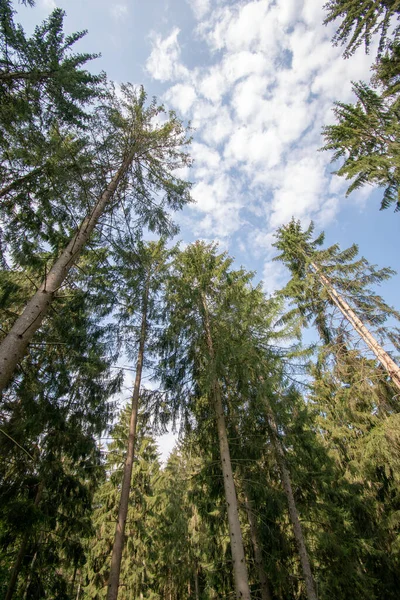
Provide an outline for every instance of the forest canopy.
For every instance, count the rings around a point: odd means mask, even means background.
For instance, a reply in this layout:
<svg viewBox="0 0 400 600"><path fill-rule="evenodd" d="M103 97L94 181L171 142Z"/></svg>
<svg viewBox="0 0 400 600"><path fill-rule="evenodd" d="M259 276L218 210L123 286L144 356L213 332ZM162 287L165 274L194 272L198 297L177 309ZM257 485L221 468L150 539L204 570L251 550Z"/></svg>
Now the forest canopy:
<svg viewBox="0 0 400 600"><path fill-rule="evenodd" d="M65 599L198 600L225 598L273 600L396 599L400 585L399 505L400 501L400 313L376 288L397 275L390 266L378 266L360 254L359 244L330 243L319 223L294 217L276 227L271 245L274 260L287 274L286 283L274 288L269 278L260 283L255 270L240 266L224 242L209 238L176 240L199 186L189 173L199 144L191 125L136 84L111 82L104 72L96 72L97 53L78 52L86 31L67 34L66 13L58 7L29 34L17 20L16 3L0 0L0 502L0 595L7 600ZM358 46L378 48L370 83L353 82L355 102L336 102L333 123L321 131L335 162L343 161L336 174L351 180L348 193L370 184L383 193L382 207L399 206L398 1L333 0L325 5L326 23L338 26L332 43L345 45L345 60L354 60ZM169 457L162 462L158 446L160 434L173 430L179 439ZM37 7L28 0L23 8L35 14Z"/></svg>

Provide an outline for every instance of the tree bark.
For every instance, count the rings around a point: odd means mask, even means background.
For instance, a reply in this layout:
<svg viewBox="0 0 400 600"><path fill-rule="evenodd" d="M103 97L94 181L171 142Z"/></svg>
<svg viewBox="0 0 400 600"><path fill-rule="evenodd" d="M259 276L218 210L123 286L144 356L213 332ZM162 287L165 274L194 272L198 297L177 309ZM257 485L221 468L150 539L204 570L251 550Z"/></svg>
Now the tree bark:
<svg viewBox="0 0 400 600"><path fill-rule="evenodd" d="M219 442L221 462L224 484L225 495L227 506L229 528L234 575L236 599L250 600L250 590L248 580L248 575L238 511L238 505L234 481L227 435L224 412L221 397L219 382L215 378L213 393L214 406ZM212 363L215 363L215 357L210 325L207 304L204 295L202 299L204 315L204 324L208 349Z"/></svg>
<svg viewBox="0 0 400 600"><path fill-rule="evenodd" d="M29 541L30 536L30 532L26 532L22 539L20 548L19 550L12 569L6 593L5 600L11 600L13 596L17 582L22 563L26 553L26 549ZM43 490L43 485L40 481L37 492L35 497L34 506L37 507L41 499Z"/></svg>
<svg viewBox="0 0 400 600"><path fill-rule="evenodd" d="M280 441L278 432L274 416L268 404L267 406L268 421L271 433L271 439L275 452L276 457L282 480L283 487L287 498L290 519L292 524L295 538L298 549L301 566L306 587L307 596L308 600L318 600L316 592L307 550L293 493L290 475L286 462L284 451Z"/></svg>
<svg viewBox="0 0 400 600"><path fill-rule="evenodd" d="M197 564L194 573L195 592L195 600L199 600L200 596L199 595L199 584L198 569Z"/></svg>
<svg viewBox="0 0 400 600"><path fill-rule="evenodd" d="M263 561L261 545L259 543L259 536L256 521L253 513L251 501L249 500L249 496L246 489L246 485L244 484L244 488L245 508L246 510L250 528L250 534L253 547L255 562L261 588L261 596L262 600L272 600L272 597L268 580L263 567Z"/></svg>
<svg viewBox="0 0 400 600"><path fill-rule="evenodd" d="M54 264L38 290L27 304L24 310L0 345L0 394L9 383L19 362L25 354L29 343L46 315L57 291L80 255L99 219L116 190L119 183L126 173L136 153L136 149L132 149L97 202L91 214L85 218L75 234Z"/></svg>
<svg viewBox="0 0 400 600"><path fill-rule="evenodd" d="M1 189L0 190L0 198L5 196L11 191L19 185L33 178L37 175L44 171L44 165L36 168L32 170L28 173L16 179Z"/></svg>
<svg viewBox="0 0 400 600"><path fill-rule="evenodd" d="M389 375L396 387L400 390L400 368L376 340L365 325L359 318L344 298L339 294L326 276L320 272L319 268L313 262L311 265L321 282L327 290L330 297L335 305L336 305L343 315L350 323L369 348L370 348Z"/></svg>
<svg viewBox="0 0 400 600"><path fill-rule="evenodd" d="M132 408L130 422L127 453L124 468L119 509L111 560L111 566L107 592L107 600L117 600L118 593L122 554L124 546L124 540L125 528L128 510L134 455L134 451L138 412L138 405L143 365L144 351L147 328L147 308L149 288L146 284L143 302L141 327L139 347L136 369L136 374L132 399Z"/></svg>
<svg viewBox="0 0 400 600"><path fill-rule="evenodd" d="M32 71L28 72L22 71L0 71L0 81L11 82L17 80L31 80L35 82L39 82L47 80L53 76L57 71L47 71L42 72L38 71Z"/></svg>

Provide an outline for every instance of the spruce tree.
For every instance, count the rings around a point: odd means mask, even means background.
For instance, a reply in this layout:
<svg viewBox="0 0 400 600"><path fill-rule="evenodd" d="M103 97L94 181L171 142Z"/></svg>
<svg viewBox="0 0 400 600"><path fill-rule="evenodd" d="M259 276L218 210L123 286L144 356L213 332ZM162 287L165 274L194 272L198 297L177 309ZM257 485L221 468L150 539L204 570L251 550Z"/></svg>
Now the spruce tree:
<svg viewBox="0 0 400 600"><path fill-rule="evenodd" d="M3 577L5 597L12 598L15 590L30 595L36 589L42 594L67 594L74 571L83 563L83 537L90 533L91 498L101 471L96 439L106 425L109 415L107 399L119 389L121 381L119 374L110 372L110 358L105 351L107 339L106 330L86 294L75 285L64 291L64 295L57 300L55 311L37 336L23 370L4 394L1 418L0 442L2 451L0 492L2 499L1 546L5 551L2 557L7 566ZM19 308L34 287L34 280L24 279L22 274L6 272L1 279L5 281L2 310L5 314Z"/></svg>
<svg viewBox="0 0 400 600"><path fill-rule="evenodd" d="M366 185L373 185L384 189L381 208L386 209L393 203L398 211L400 207L400 163L398 146L399 132L399 116L397 95L393 96L394 90L393 83L390 89L390 96L378 92L362 82L352 84L356 100L355 104L336 102L333 110L337 123L323 128L325 144L321 150L333 150L332 162L343 161L342 165L334 173L353 180L345 195ZM388 75L378 68L377 72L382 77L389 77L393 79L393 75Z"/></svg>
<svg viewBox="0 0 400 600"><path fill-rule="evenodd" d="M134 387L133 391L128 443L123 475L118 516L111 562L107 596L108 600L115 600L118 595L120 570L124 543L124 533L128 511L130 491L139 405L139 398L143 368L145 362L149 336L152 332L152 325L159 319L160 305L160 293L164 283L169 253L166 249L164 241L144 243L140 241L134 244L132 238L124 238L118 246L114 254L117 265L116 269L118 278L119 323L125 343L128 347L137 345L129 339L132 335L139 340L137 350ZM139 319L140 325L135 327L135 319Z"/></svg>
<svg viewBox="0 0 400 600"><path fill-rule="evenodd" d="M197 242L178 255L167 288L166 296L168 323L161 349L163 358L159 373L164 384L176 402L180 402L183 416L191 404L204 397L213 411L219 444L221 464L227 507L236 598L250 598L250 592L234 481L227 434L225 397L223 384L225 371L237 348L240 323L243 313L241 302L247 298L245 291L251 275L243 272L229 270L232 261L223 254L217 254L216 247ZM182 401L185 396L189 405L185 407Z"/></svg>
<svg viewBox="0 0 400 600"><path fill-rule="evenodd" d="M191 163L186 151L188 141L185 130L174 114L170 113L169 118L162 126L154 125L154 118L164 110L153 101L148 108L144 107L146 96L142 88L139 92L126 85L123 89L123 99L119 100L114 96L113 101L104 108L105 116L100 122L106 134L102 144L109 140L108 153L113 152L114 174L96 200L90 202L87 214L47 273L41 284L2 342L0 349L0 389L4 389L10 381L19 362L25 354L29 343L45 317L57 293L69 272L73 268L100 220L112 216L115 202L124 208L124 216L128 220L135 218L137 228L146 226L161 233L170 233L172 226L166 209L179 209L190 199L189 190L190 185L174 176L173 170ZM129 208L123 203L127 195L132 196ZM103 229L105 224L100 222Z"/></svg>
<svg viewBox="0 0 400 600"><path fill-rule="evenodd" d="M399 319L400 315L396 310L387 305L382 298L371 290L369 286L385 280L393 275L394 271L389 268L378 269L362 257L355 260L358 253L358 247L354 245L344 251L336 244L324 249L318 249L324 242L324 233L313 239L313 223L303 232L300 222L293 219L289 224L278 229L274 246L282 253L274 259L284 262L291 271L292 278L279 294L288 299L296 307L286 315L287 319L297 314L304 325L310 322L315 324L323 341L329 343L336 334L337 328L329 319L329 308L336 307L385 369L395 385L400 389L400 368L381 345L380 339L387 340L393 343L395 348L399 347L398 333L385 327L386 320L391 317ZM373 334L367 327L371 327Z"/></svg>
<svg viewBox="0 0 400 600"><path fill-rule="evenodd" d="M379 46L380 52L384 48L387 41L388 30L396 21L400 12L400 3L396 0L328 0L325 5L328 14L324 22L326 24L340 18L342 19L337 31L333 39L334 44L347 44L344 55L346 57L350 56L363 42L367 53L370 47L372 36L378 33L380 37ZM400 27L396 26L393 34L397 36Z"/></svg>

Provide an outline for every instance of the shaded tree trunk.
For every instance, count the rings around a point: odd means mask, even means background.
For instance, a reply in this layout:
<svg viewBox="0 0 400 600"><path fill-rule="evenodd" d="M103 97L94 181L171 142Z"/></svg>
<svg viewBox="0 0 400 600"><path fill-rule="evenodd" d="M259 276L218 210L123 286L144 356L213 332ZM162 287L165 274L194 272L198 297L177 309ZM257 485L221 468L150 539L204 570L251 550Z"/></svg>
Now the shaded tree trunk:
<svg viewBox="0 0 400 600"><path fill-rule="evenodd" d="M199 600L200 596L199 595L199 581L198 566L196 565L194 573L195 594L195 600Z"/></svg>
<svg viewBox="0 0 400 600"><path fill-rule="evenodd" d="M63 283L68 273L79 257L98 221L116 190L120 181L124 177L132 162L137 149L132 149L97 202L91 214L84 219L77 231L53 266L37 291L27 304L24 310L0 345L0 394L12 379L16 367L26 352L28 346L34 334L40 326L50 307L56 292Z"/></svg>
<svg viewBox="0 0 400 600"><path fill-rule="evenodd" d="M223 407L221 397L219 382L215 379L213 393L214 408L215 412L220 451L221 462L224 484L225 495L227 508L235 586L236 599L250 600L250 590L248 580L248 575L238 511L238 505L236 492L233 475ZM203 319L210 358L214 364L215 358L207 305L204 295L202 299L204 315L203 313Z"/></svg>
<svg viewBox="0 0 400 600"><path fill-rule="evenodd" d="M267 405L267 411L269 426L271 433L271 440L274 448L278 466L281 474L282 482L287 499L290 519L292 524L295 538L298 549L301 566L306 587L307 596L308 600L318 600L312 573L308 554L293 493L290 475L286 462L284 451L280 440L274 416L268 404Z"/></svg>
<svg viewBox="0 0 400 600"><path fill-rule="evenodd" d="M142 313L142 317L138 355L136 367L136 374L132 399L132 408L130 422L127 453L124 468L119 509L111 560L111 566L107 591L107 600L116 600L118 596L119 583L122 554L124 546L124 540L125 528L128 510L134 455L134 448L136 435L139 395L143 365L144 351L147 328L147 308L149 288L146 284L143 301Z"/></svg>
<svg viewBox="0 0 400 600"><path fill-rule="evenodd" d="M260 544L257 526L252 507L251 501L249 500L249 496L246 489L246 484L243 485L245 492L244 496L245 500L245 506L250 528L250 534L253 547L255 562L261 589L261 596L262 600L272 600L272 597L269 584L263 565L262 549Z"/></svg>
<svg viewBox="0 0 400 600"><path fill-rule="evenodd" d="M327 290L331 299L344 316L350 323L369 348L370 348L391 378L396 387L400 390L400 368L393 360L377 341L347 302L336 290L329 280L319 269L313 262L311 265L321 282Z"/></svg>

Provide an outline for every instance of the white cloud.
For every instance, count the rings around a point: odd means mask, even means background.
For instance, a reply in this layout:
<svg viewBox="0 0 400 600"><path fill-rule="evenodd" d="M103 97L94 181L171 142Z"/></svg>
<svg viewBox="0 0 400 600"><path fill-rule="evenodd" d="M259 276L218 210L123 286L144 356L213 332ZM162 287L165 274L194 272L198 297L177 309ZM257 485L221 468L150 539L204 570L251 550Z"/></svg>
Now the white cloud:
<svg viewBox="0 0 400 600"><path fill-rule="evenodd" d="M41 7L45 10L50 12L57 8L57 3L54 1L56 0L41 0L40 3Z"/></svg>
<svg viewBox="0 0 400 600"><path fill-rule="evenodd" d="M195 216L193 225L195 232L202 235L224 237L230 236L247 222L244 209L259 219L251 239L256 240L260 231L267 236L277 227L294 216L308 222L311 218L324 227L337 216L346 185L340 178L331 175L330 154L316 152L322 146L321 127L333 120L332 107L335 100L352 101L351 79L368 79L371 59L360 51L350 60L343 60L341 48L332 47L331 41L333 26L323 27L323 11L320 0L287 0L277 3L270 0L243 0L239 3L216 0L211 9L209 0L191 0L190 4L199 21L196 30L196 43L203 43L209 51L209 64L189 70L183 64L178 39L179 30L175 29L165 38L153 35L153 49L146 66L156 79L171 82L164 99L191 122L196 131L193 153L195 159L193 195L199 204L189 212Z"/></svg>
<svg viewBox="0 0 400 600"><path fill-rule="evenodd" d="M287 270L282 263L269 260L264 263L262 276L263 282L263 288L265 292L272 295L275 291L282 288L287 282L289 278Z"/></svg>
<svg viewBox="0 0 400 600"><path fill-rule="evenodd" d="M151 35L152 41L152 51L146 63L146 68L153 78L162 81L166 81L174 79L180 79L187 75L188 71L180 62L181 49L178 40L179 28L174 28L169 36L163 39L162 37L154 33Z"/></svg>
<svg viewBox="0 0 400 600"><path fill-rule="evenodd" d="M109 10L111 15L113 19L118 20L120 20L128 15L129 11L127 5L123 3L116 3L114 4L110 4Z"/></svg>
<svg viewBox="0 0 400 600"><path fill-rule="evenodd" d="M197 96L194 87L190 85L180 83L170 88L165 95L166 101L183 115L186 116L195 101Z"/></svg>
<svg viewBox="0 0 400 600"><path fill-rule="evenodd" d="M188 3L191 7L194 13L195 17L199 20L203 18L209 11L211 6L211 4L210 0L187 0Z"/></svg>

